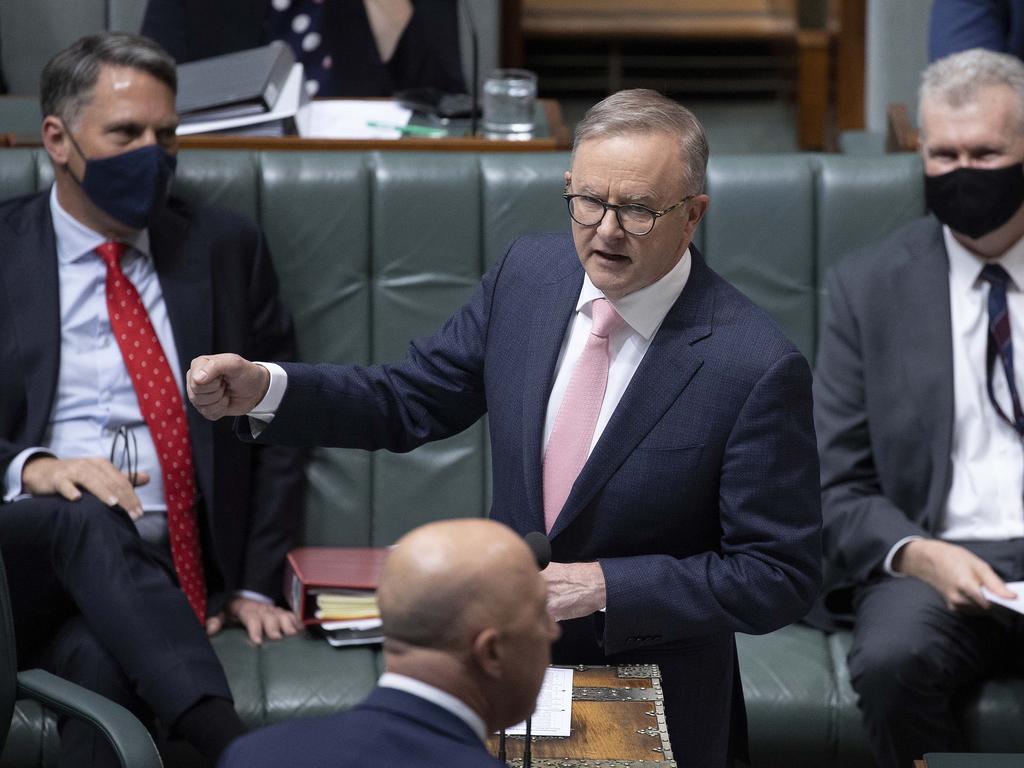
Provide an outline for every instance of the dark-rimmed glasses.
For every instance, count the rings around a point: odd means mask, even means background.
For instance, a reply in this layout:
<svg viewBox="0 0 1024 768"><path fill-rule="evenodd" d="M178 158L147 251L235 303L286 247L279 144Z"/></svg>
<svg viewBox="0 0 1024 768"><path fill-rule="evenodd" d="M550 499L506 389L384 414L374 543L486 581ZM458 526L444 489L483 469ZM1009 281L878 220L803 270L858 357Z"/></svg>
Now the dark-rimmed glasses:
<svg viewBox="0 0 1024 768"><path fill-rule="evenodd" d="M126 472L133 487L137 485L138 465L138 450L136 437L133 431L126 426L120 426L114 436L110 453L110 461L120 472Z"/></svg>
<svg viewBox="0 0 1024 768"><path fill-rule="evenodd" d="M662 210L654 210L640 204L613 204L592 196L564 193L563 197L567 202L570 216L576 223L586 227L593 227L599 225L609 209L614 211L618 223L621 229L631 235L640 236L648 234L653 228L658 218L681 206L696 195L689 195L677 203Z"/></svg>

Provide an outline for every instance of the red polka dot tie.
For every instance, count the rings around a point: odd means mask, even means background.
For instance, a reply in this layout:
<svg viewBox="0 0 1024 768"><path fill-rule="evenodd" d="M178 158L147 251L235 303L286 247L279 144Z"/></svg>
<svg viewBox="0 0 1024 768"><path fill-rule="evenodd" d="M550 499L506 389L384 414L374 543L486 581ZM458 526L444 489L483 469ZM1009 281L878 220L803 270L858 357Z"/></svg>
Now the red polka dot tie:
<svg viewBox="0 0 1024 768"><path fill-rule="evenodd" d="M122 271L120 261L128 246L119 242L106 242L96 249L106 264L106 299L110 323L135 390L141 411L157 451L163 479L169 537L173 562L182 588L192 608L202 623L206 617L206 596L196 513L194 476L186 412L169 364L138 292Z"/></svg>

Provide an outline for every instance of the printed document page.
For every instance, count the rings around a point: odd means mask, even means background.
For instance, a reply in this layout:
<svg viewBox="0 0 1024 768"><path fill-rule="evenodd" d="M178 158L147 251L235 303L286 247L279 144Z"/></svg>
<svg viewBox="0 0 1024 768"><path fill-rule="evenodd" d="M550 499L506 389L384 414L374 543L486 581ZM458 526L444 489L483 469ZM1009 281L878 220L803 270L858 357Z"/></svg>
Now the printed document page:
<svg viewBox="0 0 1024 768"><path fill-rule="evenodd" d="M531 733L538 736L561 736L566 737L570 735L573 677L573 669L549 667L546 671L545 677L538 697L536 709L532 718ZM507 735L525 735L525 721L506 730Z"/></svg>

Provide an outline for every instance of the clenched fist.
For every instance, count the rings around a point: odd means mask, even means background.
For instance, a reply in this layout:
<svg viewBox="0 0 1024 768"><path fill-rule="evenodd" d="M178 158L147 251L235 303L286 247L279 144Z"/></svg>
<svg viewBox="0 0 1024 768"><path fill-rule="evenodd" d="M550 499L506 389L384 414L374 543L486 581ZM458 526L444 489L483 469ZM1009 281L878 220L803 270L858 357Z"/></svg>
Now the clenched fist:
<svg viewBox="0 0 1024 768"><path fill-rule="evenodd" d="M210 420L217 420L224 416L241 416L252 410L265 396L270 384L270 372L265 368L232 353L197 357L192 362L186 377L186 388L190 401L203 416Z"/></svg>

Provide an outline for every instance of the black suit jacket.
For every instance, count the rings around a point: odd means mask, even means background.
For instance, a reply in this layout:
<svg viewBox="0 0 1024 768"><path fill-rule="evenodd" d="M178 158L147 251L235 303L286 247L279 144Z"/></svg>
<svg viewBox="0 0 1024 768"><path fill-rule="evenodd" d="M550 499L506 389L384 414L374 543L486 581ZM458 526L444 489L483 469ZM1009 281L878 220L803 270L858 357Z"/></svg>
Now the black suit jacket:
<svg viewBox="0 0 1024 768"><path fill-rule="evenodd" d="M179 367L184 373L194 357L212 351L235 352L250 359L292 358L295 352L291 321L278 300L276 276L258 229L247 219L231 212L191 208L173 199L149 230L152 253L174 335ZM243 446L233 437L229 423L215 424L201 417L191 406L186 406L204 518L203 540L212 613L220 607L225 594L242 588L277 597L281 591L283 562L301 518L303 484L300 452L290 449ZM0 372L0 488L8 464L22 449L41 444L53 408L60 361L60 312L55 238L47 192L0 203Z"/></svg>
<svg viewBox="0 0 1024 768"><path fill-rule="evenodd" d="M276 768L283 765L292 768L473 768L502 768L503 764L490 755L481 741L463 721L437 705L403 691L390 688L375 688L366 699L348 712L317 718L297 719L246 735L231 744L218 764L218 768Z"/></svg>
<svg viewBox="0 0 1024 768"><path fill-rule="evenodd" d="M362 0L326 0L322 27L323 51L332 54L341 89L337 96L387 96L397 90L422 87L434 87L448 93L463 93L466 89L461 68L456 0L413 0L414 12L391 60L385 63L380 59ZM149 0L141 33L157 41L180 63L260 46L266 42L264 25L271 6L269 0Z"/></svg>
<svg viewBox="0 0 1024 768"><path fill-rule="evenodd" d="M827 280L829 307L823 330L814 383L815 418L821 456L826 605L834 614L849 615L850 589L879 573L888 551L901 539L909 535L932 536L937 530L951 482L950 454L954 419L952 341L949 290L949 263L939 222L929 216L905 226L882 241L851 254L832 271Z"/></svg>

